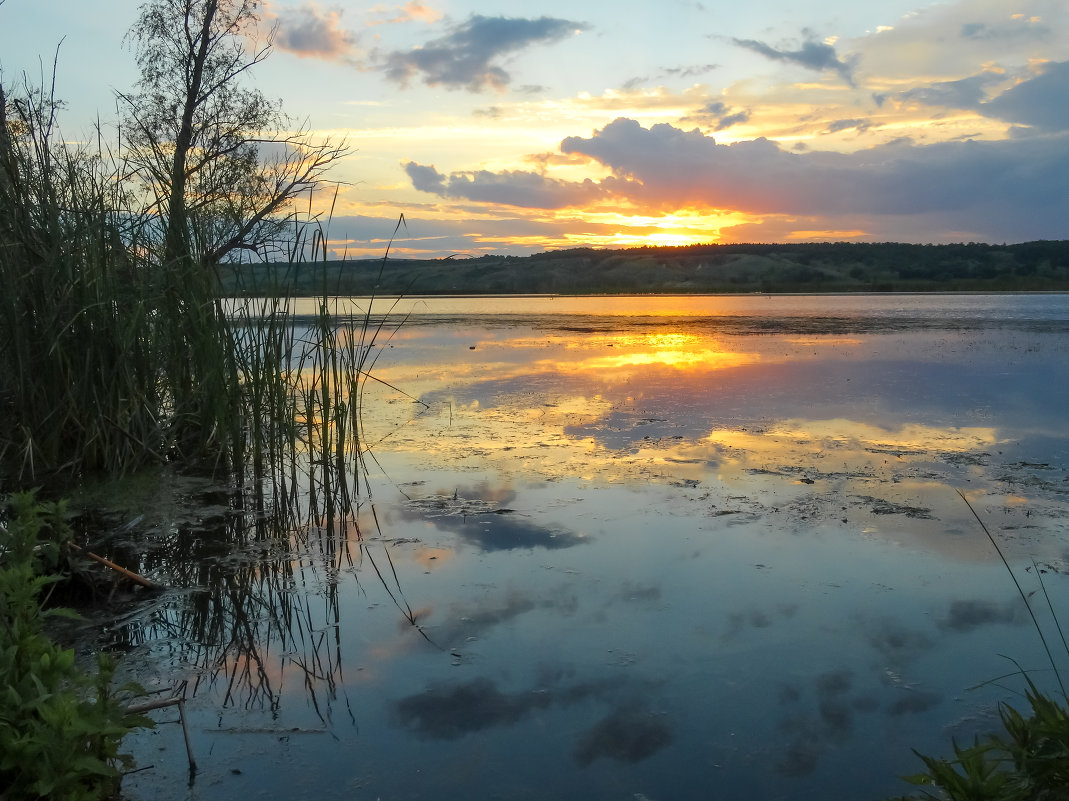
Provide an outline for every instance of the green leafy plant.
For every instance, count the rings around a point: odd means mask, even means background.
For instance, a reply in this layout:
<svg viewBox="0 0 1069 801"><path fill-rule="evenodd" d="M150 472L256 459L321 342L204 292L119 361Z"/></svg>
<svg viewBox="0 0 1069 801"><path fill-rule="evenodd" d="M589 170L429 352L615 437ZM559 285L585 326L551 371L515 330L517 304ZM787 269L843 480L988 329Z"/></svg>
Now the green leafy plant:
<svg viewBox="0 0 1069 801"><path fill-rule="evenodd" d="M938 789L939 795L923 789L918 795L900 797L897 801L915 801L920 798L941 801L1062 801L1069 798L1069 703L1060 671L1043 630L1025 593L997 541L964 495L958 491L1002 560L1013 581L1037 631L1061 692L1061 701L1038 689L1029 674L1014 661L1017 675L1023 676L1027 684L1025 695L1032 711L1027 715L1005 702L998 706L1003 733L975 739L972 746L963 747L953 743L954 759L940 759L915 752L928 770L905 778L910 784ZM1037 564L1033 563L1042 591L1067 654L1069 649Z"/></svg>
<svg viewBox="0 0 1069 801"><path fill-rule="evenodd" d="M74 650L59 647L45 633L46 622L49 616L73 614L67 610L43 608L49 590L60 578L54 571L60 562L62 545L70 538L63 503L39 503L32 492L13 495L7 522L0 525L0 675L6 678L0 690L0 788L0 798L9 801L44 798L73 801L107 798L115 793L128 758L118 752L122 737L134 728L152 724L148 719L128 715L111 687L113 668L109 659L100 654L95 674L88 675L76 664Z"/></svg>
<svg viewBox="0 0 1069 801"><path fill-rule="evenodd" d="M1028 679L1027 699L1032 712L1027 716L1008 704L1000 705L1000 717L1005 733L975 740L972 746L964 747L954 744L955 760L946 760L918 754L927 771L905 778L912 784L939 789L943 794L935 795L926 791L908 798L947 799L954 801L1052 801L1069 798L1069 713L1065 706L1042 692Z"/></svg>

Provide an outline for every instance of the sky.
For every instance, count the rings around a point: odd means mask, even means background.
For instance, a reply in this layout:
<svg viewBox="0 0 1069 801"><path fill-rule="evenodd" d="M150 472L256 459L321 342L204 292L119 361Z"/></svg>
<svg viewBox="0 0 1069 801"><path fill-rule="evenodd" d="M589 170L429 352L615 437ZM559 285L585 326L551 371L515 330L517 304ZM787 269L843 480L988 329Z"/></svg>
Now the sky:
<svg viewBox="0 0 1069 801"><path fill-rule="evenodd" d="M421 258L533 253L564 248L805 241L1006 242L1069 238L1069 2L1062 0L672 0L621 2L415 0L371 3L268 0L262 10L264 29L274 29L274 51L249 80L316 136L347 140L353 151L331 169L323 201L334 201L326 233L336 255L380 257L403 215L391 255ZM136 17L139 0L5 0L0 7L0 75L5 83L55 77L62 133L70 141L115 133L116 91L128 91L138 78L133 49L125 34Z"/></svg>

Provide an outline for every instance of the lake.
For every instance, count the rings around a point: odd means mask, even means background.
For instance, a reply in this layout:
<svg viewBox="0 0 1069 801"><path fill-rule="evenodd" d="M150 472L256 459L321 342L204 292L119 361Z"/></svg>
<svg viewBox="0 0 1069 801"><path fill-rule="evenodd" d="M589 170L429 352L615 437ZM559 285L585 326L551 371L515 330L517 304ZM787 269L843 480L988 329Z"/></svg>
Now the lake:
<svg viewBox="0 0 1069 801"><path fill-rule="evenodd" d="M1014 659L1043 687L1054 687L1051 665L1009 573L972 510L994 536L1031 602L1062 670L1069 660L1050 615L1069 602L1069 295L1043 294L568 298L539 297L377 299L374 375L362 399L365 456L358 509L343 524L312 523L281 537L233 496L176 476L140 489L142 569L173 587L108 628L105 645L124 650L123 671L154 690L184 682L197 776L189 783L181 727L168 722L125 741L144 770L123 782L130 799L553 799L641 801L881 798L910 789L898 778L923 767L910 749L936 755L997 726L997 702L1023 703ZM368 299L343 299L338 312L367 312Z"/></svg>

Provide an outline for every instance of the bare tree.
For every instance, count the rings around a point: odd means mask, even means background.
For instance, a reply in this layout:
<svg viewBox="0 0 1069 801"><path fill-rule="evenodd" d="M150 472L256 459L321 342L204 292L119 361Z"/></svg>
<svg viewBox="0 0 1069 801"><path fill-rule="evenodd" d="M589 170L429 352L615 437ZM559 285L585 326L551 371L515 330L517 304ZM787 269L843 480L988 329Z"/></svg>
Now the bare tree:
<svg viewBox="0 0 1069 801"><path fill-rule="evenodd" d="M265 259L293 213L294 197L319 185L328 167L349 152L345 142L315 139L304 126L295 128L287 115L259 91L241 84L244 74L271 54L270 33L265 40L258 39L260 1L254 0L146 0L128 36L135 41L141 77L133 93L119 95L125 106L127 150L132 167L148 191L149 211L161 224L161 258L171 266L186 260L205 265L217 263L238 250L253 251Z"/></svg>

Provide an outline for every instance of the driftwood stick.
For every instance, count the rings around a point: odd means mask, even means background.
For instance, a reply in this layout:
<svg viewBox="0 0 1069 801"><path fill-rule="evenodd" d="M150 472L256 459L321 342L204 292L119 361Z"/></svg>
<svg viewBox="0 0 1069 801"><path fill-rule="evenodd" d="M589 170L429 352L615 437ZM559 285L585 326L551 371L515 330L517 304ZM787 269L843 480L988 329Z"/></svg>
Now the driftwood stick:
<svg viewBox="0 0 1069 801"><path fill-rule="evenodd" d="M180 697L146 702L139 704L133 704L126 707L125 711L130 714L142 714L146 712L162 708L179 705L182 701Z"/></svg>
<svg viewBox="0 0 1069 801"><path fill-rule="evenodd" d="M178 707L191 775L198 769L192 751L185 712L184 698L179 697L152 701L126 706L126 712L130 714L142 714L152 710L174 706Z"/></svg>
<svg viewBox="0 0 1069 801"><path fill-rule="evenodd" d="M186 719L184 699L179 698L178 703L179 713L182 725L190 772L190 779L192 782L192 775L197 771L197 766L194 758L190 741Z"/></svg>
<svg viewBox="0 0 1069 801"><path fill-rule="evenodd" d="M85 555L89 558L114 570L138 584L150 589L160 589L160 585L153 582L134 572L120 566L113 562L90 551L85 550L73 542L68 542L69 547Z"/></svg>

